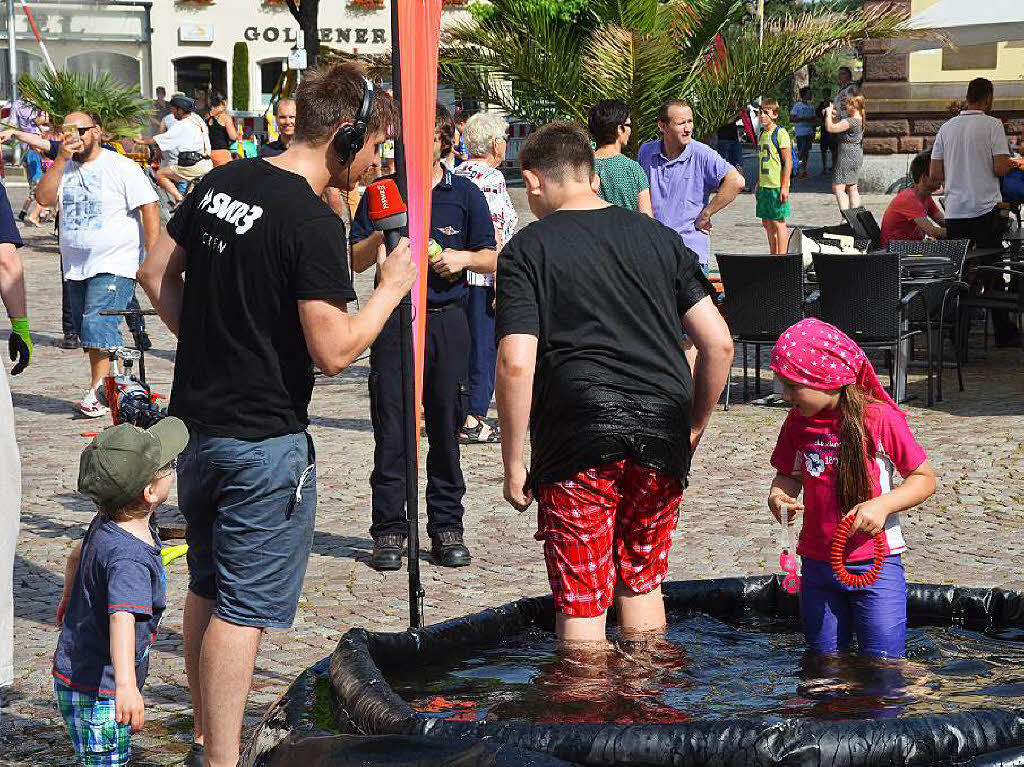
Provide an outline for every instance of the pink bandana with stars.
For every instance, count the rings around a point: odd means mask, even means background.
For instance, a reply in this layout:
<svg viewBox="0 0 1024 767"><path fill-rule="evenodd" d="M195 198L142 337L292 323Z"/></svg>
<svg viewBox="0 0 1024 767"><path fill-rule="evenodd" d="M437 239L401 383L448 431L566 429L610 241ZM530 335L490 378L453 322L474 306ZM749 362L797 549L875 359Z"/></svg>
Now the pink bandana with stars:
<svg viewBox="0 0 1024 767"><path fill-rule="evenodd" d="M902 412L882 385L865 353L851 338L834 326L815 318L807 318L793 325L782 334L771 353L769 366L772 371L796 383L820 390L830 390L857 383L872 399L891 406L898 411Z"/></svg>

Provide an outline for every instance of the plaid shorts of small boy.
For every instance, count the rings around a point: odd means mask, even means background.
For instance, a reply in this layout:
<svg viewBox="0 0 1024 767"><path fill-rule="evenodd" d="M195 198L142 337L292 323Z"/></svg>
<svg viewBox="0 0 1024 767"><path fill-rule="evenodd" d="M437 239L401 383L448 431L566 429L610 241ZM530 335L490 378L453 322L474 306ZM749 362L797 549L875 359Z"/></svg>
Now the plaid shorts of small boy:
<svg viewBox="0 0 1024 767"><path fill-rule="evenodd" d="M594 617L606 611L613 601L615 584L618 578L636 594L650 593L661 584L667 573L668 555L683 490L681 481L659 471L624 459L586 470L565 481L541 485L538 491L538 531L534 537L544 542L545 560L556 609L563 614L580 617Z"/></svg>
<svg viewBox="0 0 1024 767"><path fill-rule="evenodd" d="M69 731L79 764L91 767L129 765L131 760L131 734L129 725L118 725L115 718L115 700L77 691L56 680L54 684L58 708Z"/></svg>

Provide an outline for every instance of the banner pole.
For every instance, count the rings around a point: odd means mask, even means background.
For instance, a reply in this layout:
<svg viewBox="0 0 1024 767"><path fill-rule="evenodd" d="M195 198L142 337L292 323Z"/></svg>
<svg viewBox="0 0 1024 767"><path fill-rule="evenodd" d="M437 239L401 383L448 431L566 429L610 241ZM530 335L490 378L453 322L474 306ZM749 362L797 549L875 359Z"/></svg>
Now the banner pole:
<svg viewBox="0 0 1024 767"><path fill-rule="evenodd" d="M400 351L402 364L403 440L405 455L406 514L407 520L409 617L410 628L422 627L424 591L420 579L418 521L417 411L415 399L415 384L412 324L412 299L410 291L399 304L400 328ZM392 91L400 109L402 99L401 64L399 38L398 3L409 0L391 0L392 72ZM395 180L403 199L408 201L404 143L402 137L406 127L403 121L401 132L396 132L394 139L395 153ZM406 227L402 235L409 235Z"/></svg>

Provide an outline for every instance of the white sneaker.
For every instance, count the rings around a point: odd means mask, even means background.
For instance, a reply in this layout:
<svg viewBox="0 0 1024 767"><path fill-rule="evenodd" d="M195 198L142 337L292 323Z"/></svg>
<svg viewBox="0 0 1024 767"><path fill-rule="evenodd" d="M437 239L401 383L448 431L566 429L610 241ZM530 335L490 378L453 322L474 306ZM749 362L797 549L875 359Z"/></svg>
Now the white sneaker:
<svg viewBox="0 0 1024 767"><path fill-rule="evenodd" d="M87 417L92 418L102 417L109 414L109 407L102 405L95 397L92 392L81 401L75 404L77 410Z"/></svg>

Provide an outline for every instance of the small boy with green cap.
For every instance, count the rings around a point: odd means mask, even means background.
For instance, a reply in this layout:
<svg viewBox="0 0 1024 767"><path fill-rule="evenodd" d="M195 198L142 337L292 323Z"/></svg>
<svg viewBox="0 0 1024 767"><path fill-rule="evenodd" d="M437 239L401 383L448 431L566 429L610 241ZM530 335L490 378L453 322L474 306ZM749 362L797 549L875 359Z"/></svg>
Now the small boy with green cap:
<svg viewBox="0 0 1024 767"><path fill-rule="evenodd" d="M81 455L78 489L90 497L100 510L69 558L56 619L61 631L54 659L53 676L58 707L70 733L80 765L126 765L130 763L131 734L140 731L144 722L144 704L141 692L148 670L150 648L167 602L160 540L152 520L155 510L167 499L173 479L176 458L188 442L188 431L181 420L168 416L147 430L126 423L101 432Z"/></svg>

